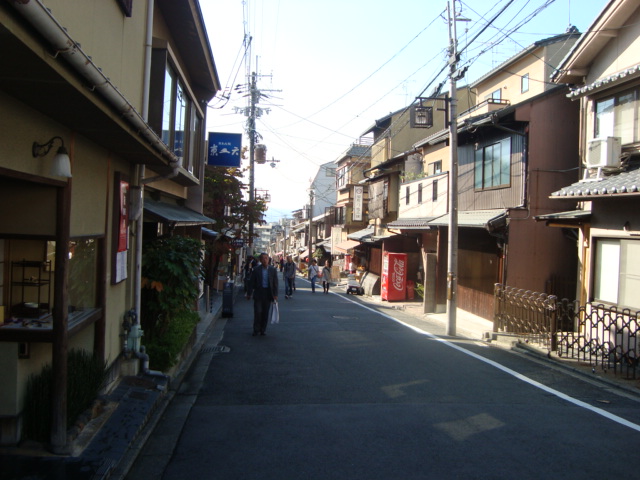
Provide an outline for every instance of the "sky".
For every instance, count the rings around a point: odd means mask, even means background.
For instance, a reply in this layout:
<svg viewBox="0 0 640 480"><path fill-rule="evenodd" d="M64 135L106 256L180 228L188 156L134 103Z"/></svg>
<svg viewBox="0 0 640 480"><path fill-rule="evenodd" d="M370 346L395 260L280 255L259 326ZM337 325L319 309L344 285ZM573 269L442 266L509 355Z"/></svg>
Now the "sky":
<svg viewBox="0 0 640 480"><path fill-rule="evenodd" d="M267 165L254 164L255 189L268 190L271 197L266 221L275 221L308 204L310 184L320 165L335 161L379 119L410 104L419 96L428 96L439 82L445 81L448 89L447 70L437 75L446 64L449 40L446 0L323 0L199 0L222 89L208 106L207 132L244 133L243 146L249 143L246 131L247 118L238 110L247 107L248 74L257 73L257 85L262 95L259 105L263 112L256 122L256 129L267 148ZM458 87L472 82L536 41L565 32L570 24L585 32L608 0L456 0L458 49L461 53L460 66L469 66ZM235 91L236 84L246 87ZM277 160L273 169L268 163Z"/></svg>

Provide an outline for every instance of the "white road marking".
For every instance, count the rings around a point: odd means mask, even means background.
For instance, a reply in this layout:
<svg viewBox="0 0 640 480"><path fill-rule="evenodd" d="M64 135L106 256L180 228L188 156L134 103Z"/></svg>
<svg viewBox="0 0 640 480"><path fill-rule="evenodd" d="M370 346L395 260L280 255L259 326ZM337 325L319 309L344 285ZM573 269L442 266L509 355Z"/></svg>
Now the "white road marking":
<svg viewBox="0 0 640 480"><path fill-rule="evenodd" d="M636 431L640 432L640 425L629 421L623 418L558 391L500 364L457 345L446 339L441 338L431 333L413 326L384 313L376 310L353 300L349 298L341 297L363 308L383 316L408 328L420 334L425 335L432 339L441 343L462 353L472 357L508 374L520 380L555 396L579 407L583 408L612 421Z"/></svg>

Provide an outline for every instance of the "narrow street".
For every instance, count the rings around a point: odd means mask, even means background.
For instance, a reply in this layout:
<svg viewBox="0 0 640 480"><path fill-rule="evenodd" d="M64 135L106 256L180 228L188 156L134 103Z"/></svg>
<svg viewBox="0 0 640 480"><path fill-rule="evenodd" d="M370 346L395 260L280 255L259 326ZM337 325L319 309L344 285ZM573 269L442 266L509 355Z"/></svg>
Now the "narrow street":
<svg viewBox="0 0 640 480"><path fill-rule="evenodd" d="M445 338L442 326L421 321L419 325L404 312L386 309L384 314L343 293L311 293L308 282L297 280L298 289L291 301L280 297L281 323L270 326L265 337L251 335L252 303L239 296L232 319L220 319L193 368L129 472L127 478L200 479L443 479L454 478L529 479L552 478L561 473L564 478L597 479L627 476L637 454L618 460L609 452L625 452L640 439L640 412L638 399L583 380L500 349L469 340Z"/></svg>

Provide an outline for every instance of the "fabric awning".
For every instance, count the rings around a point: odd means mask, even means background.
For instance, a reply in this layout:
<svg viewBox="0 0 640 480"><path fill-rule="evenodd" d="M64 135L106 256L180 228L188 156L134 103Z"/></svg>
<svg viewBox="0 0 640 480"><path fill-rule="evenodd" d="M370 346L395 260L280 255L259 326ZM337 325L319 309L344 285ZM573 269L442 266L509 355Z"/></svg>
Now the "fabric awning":
<svg viewBox="0 0 640 480"><path fill-rule="evenodd" d="M339 243L335 245L334 246L335 250L340 253L346 253L349 251L348 250L352 249L357 246L360 245L361 242L353 240L347 240L347 241Z"/></svg>
<svg viewBox="0 0 640 480"><path fill-rule="evenodd" d="M159 220L165 222L173 223L181 225L194 225L215 224L214 220L190 209L173 204L155 201L150 199L144 199L144 211Z"/></svg>

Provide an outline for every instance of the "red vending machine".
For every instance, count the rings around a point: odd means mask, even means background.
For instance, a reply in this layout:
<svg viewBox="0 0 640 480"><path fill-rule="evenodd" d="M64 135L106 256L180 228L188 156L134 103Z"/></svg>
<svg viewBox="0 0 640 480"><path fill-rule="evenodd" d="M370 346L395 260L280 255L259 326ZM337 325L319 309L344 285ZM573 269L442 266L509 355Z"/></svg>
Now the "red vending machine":
<svg viewBox="0 0 640 480"><path fill-rule="evenodd" d="M393 301L406 300L407 264L407 254L399 253L384 252L382 264L381 293L382 300Z"/></svg>

